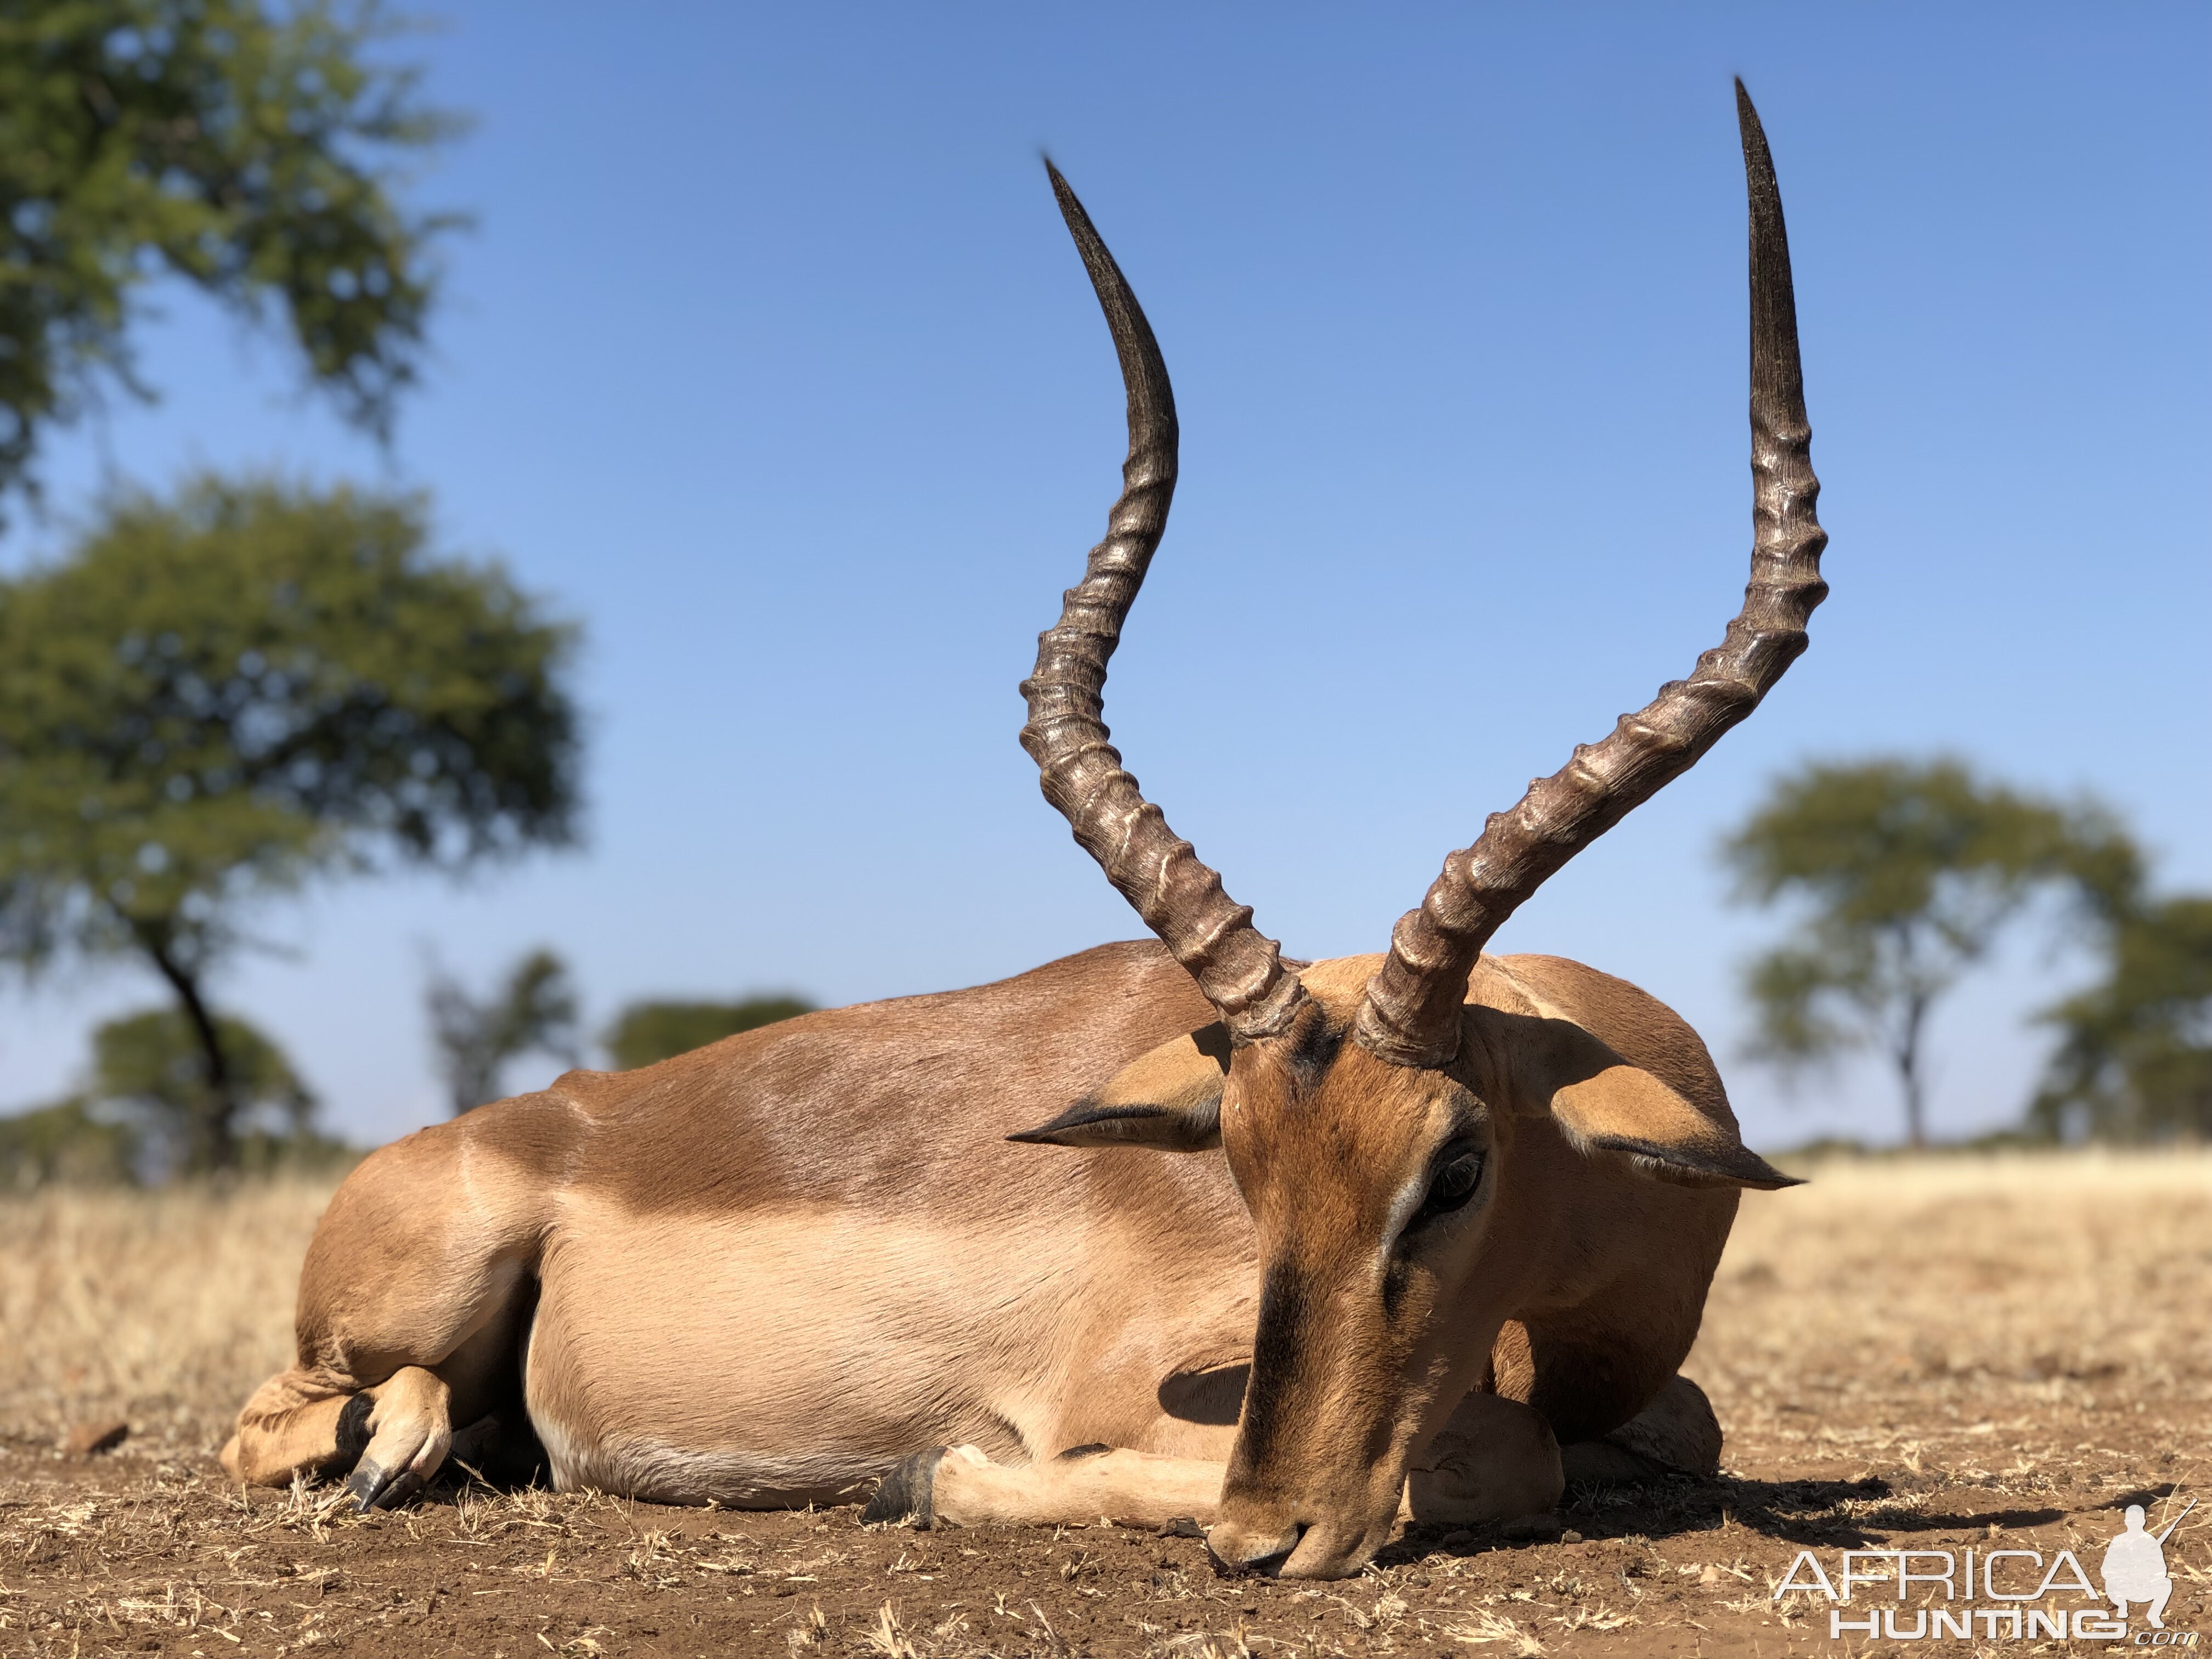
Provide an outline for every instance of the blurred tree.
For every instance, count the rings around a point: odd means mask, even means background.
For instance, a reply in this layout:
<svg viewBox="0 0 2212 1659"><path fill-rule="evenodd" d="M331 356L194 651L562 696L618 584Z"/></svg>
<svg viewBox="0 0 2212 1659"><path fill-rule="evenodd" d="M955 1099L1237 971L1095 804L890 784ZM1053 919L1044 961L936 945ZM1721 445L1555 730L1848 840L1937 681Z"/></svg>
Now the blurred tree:
<svg viewBox="0 0 2212 1659"><path fill-rule="evenodd" d="M153 1009L103 1023L93 1036L93 1075L88 1097L94 1105L134 1117L159 1150L169 1173L206 1173L237 1163L237 1142L248 1133L265 1142L303 1141L310 1137L316 1102L278 1045L246 1021L225 1014L213 1017L226 1067L227 1095L211 1090L198 1034L187 1016L174 1009Z"/></svg>
<svg viewBox="0 0 2212 1659"><path fill-rule="evenodd" d="M89 1185L127 1184L137 1180L143 1157L143 1140L134 1123L106 1121L93 1115L82 1097L73 1097L58 1103L0 1118L0 1192L25 1192L49 1184Z"/></svg>
<svg viewBox="0 0 2212 1659"><path fill-rule="evenodd" d="M647 1000L634 1003L625 1009L601 1039L618 1070L633 1069L700 1048L732 1035L812 1012L815 1005L794 996L762 996L732 1003Z"/></svg>
<svg viewBox="0 0 2212 1659"><path fill-rule="evenodd" d="M222 1014L216 1017L232 1091L228 1109L210 1092L198 1038L190 1022L176 1010L156 1008L110 1020L94 1030L89 1081L82 1091L54 1105L0 1120L0 1191L55 1182L106 1183L210 1172L217 1167L214 1149L225 1138L233 1142L235 1164L267 1169L283 1162L319 1164L353 1156L350 1149L319 1133L313 1124L318 1104L277 1044L245 1021Z"/></svg>
<svg viewBox="0 0 2212 1659"><path fill-rule="evenodd" d="M143 398L126 337L147 287L162 278L185 280L251 319L280 305L311 382L333 392L349 419L386 431L396 394L412 380L434 285L428 245L453 218L404 214L392 199L396 162L452 133L458 123L416 100L417 72L375 61L374 47L396 30L374 1L307 0L275 9L257 0L36 0L0 7L0 491L23 483L44 426L77 416L110 380Z"/></svg>
<svg viewBox="0 0 2212 1659"><path fill-rule="evenodd" d="M1926 1144L1925 1027L1932 1006L1978 960L2039 885L2056 884L2077 897L2091 914L2110 917L2131 906L2142 878L2140 854L2109 813L2092 805L2068 807L1978 779L1957 761L1884 759L1861 763L1814 763L1777 781L1764 805L1723 847L1742 899L1765 906L1791 899L1810 908L1802 940L1772 949L1750 963L1744 979L1759 1024L1755 1054L1785 1067L1819 1063L1852 1048L1876 1046L1896 1068L1911 1144Z"/></svg>
<svg viewBox="0 0 2212 1659"><path fill-rule="evenodd" d="M2103 981L2047 1011L2042 1018L2058 1029L2062 1038L2030 1109L2030 1123L2056 1139L2075 1130L2102 1138L2138 1140L2185 1137L2212 1140L2212 896L2191 895L2149 902L2117 919L2108 929L2108 959Z"/></svg>
<svg viewBox="0 0 2212 1659"><path fill-rule="evenodd" d="M234 1161L228 1123L240 1101L203 986L208 972L236 945L248 902L325 873L356 872L399 860L454 869L572 839L578 761L575 712L564 683L574 631L544 618L501 570L430 554L422 500L200 478L170 500L119 499L68 559L0 585L0 958L34 970L60 953L137 956L166 980L198 1039L210 1100L207 1159L216 1168Z"/></svg>
<svg viewBox="0 0 2212 1659"><path fill-rule="evenodd" d="M578 1000L562 961L550 950L539 949L520 958L491 996L478 1001L453 976L434 969L425 991L441 1073L447 1080L454 1115L500 1097L499 1076L508 1061L531 1051L549 1054L571 1066L580 1064Z"/></svg>

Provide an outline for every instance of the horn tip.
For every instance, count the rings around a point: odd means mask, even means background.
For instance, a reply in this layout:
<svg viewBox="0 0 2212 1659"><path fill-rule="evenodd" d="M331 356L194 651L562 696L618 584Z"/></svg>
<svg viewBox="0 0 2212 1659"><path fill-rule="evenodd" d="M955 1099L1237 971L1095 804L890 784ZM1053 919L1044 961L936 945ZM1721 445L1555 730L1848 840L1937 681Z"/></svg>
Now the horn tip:
<svg viewBox="0 0 2212 1659"><path fill-rule="evenodd" d="M1740 129L1747 141L1756 136L1763 139L1763 124L1741 76L1734 76L1734 86Z"/></svg>

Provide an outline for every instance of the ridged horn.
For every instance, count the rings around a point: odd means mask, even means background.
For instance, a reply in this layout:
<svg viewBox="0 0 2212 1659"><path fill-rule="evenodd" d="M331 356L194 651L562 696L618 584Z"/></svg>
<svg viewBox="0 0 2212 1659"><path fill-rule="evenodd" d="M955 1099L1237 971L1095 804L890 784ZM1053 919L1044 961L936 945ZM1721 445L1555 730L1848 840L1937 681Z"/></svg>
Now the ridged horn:
<svg viewBox="0 0 2212 1659"><path fill-rule="evenodd" d="M1810 465L1790 270L1782 205L1766 141L1754 107L1739 79L1735 88L1749 202L1749 264L1754 544L1744 605L1718 647L1701 655L1689 679L1668 683L1644 710L1623 717L1608 738L1579 747L1563 770L1534 782L1512 810L1491 816L1474 845L1450 855L1420 907L1397 922L1384 963L1369 983L1355 1025L1355 1041L1384 1060L1403 1066L1442 1066L1456 1054L1467 981L1484 945L1515 909L1577 853L1703 756L1723 733L1747 716L1807 646L1807 620L1828 592L1818 566L1826 538L1814 517L1819 484Z"/></svg>
<svg viewBox="0 0 2212 1659"><path fill-rule="evenodd" d="M1230 900L1218 878L1170 828L1124 769L1102 717L1108 662L1165 526L1177 471L1178 428L1170 380L1152 331L1125 278L1066 181L1048 160L1052 188L1105 314L1127 391L1129 442L1122 492L1111 510L1106 538L1091 550L1083 582L1066 592L1060 621L1040 636L1036 666L1021 687L1030 713L1020 741L1040 768L1042 793L1068 820L1074 836L1222 1014L1232 1042L1245 1043L1284 1031L1304 999L1300 981L1282 965L1278 945L1253 927L1251 910Z"/></svg>

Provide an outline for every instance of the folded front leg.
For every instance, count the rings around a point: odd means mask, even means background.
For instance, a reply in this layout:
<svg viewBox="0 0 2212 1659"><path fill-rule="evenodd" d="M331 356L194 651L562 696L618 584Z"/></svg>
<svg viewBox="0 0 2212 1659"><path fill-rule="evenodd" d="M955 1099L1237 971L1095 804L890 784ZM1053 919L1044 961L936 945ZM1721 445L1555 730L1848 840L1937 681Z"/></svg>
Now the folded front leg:
<svg viewBox="0 0 2212 1659"><path fill-rule="evenodd" d="M1209 1526L1217 1516L1226 1464L1097 1446L1074 1448L1053 1459L1022 1465L996 1464L977 1447L967 1445L931 1449L908 1458L885 1475L861 1518L867 1522L910 1521L918 1526L1005 1524L1088 1525L1103 1518L1121 1524L1156 1527L1182 1517ZM1548 1510L1558 1502L1563 1486L1559 1447L1543 1416L1524 1404L1484 1393L1469 1395L1411 1467L1401 1520L1459 1525L1498 1522Z"/></svg>
<svg viewBox="0 0 2212 1659"><path fill-rule="evenodd" d="M1215 1516L1226 1465L1098 1446L1075 1448L1049 1460L1016 1467L994 1463L975 1446L939 1448L908 1458L887 1475L861 1518L873 1522L909 1520L921 1526L1004 1524L1087 1525L1103 1518L1119 1524L1156 1527L1182 1517L1209 1524Z"/></svg>
<svg viewBox="0 0 2212 1659"><path fill-rule="evenodd" d="M421 1491L439 1471L453 1440L450 1389L434 1372L422 1367L404 1367L377 1388L362 1391L372 1405L367 1425L370 1437L345 1486L362 1510L396 1507Z"/></svg>
<svg viewBox="0 0 2212 1659"><path fill-rule="evenodd" d="M1401 1519L1416 1522L1462 1526L1494 1523L1551 1510L1565 1489L1560 1450L1547 1419L1528 1405L1484 1391L1469 1394L1431 1440L1411 1461Z"/></svg>

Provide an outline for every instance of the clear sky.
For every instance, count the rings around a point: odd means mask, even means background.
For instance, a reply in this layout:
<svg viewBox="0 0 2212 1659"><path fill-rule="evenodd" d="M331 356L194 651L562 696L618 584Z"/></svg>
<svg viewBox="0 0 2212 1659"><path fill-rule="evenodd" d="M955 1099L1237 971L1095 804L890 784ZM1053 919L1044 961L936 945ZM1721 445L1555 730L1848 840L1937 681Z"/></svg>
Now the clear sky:
<svg viewBox="0 0 2212 1659"><path fill-rule="evenodd" d="M1575 956L1646 986L1706 1033L1756 1143L1777 1147L1827 1128L1893 1134L1890 1087L1866 1068L1794 1099L1745 1062L1735 966L1778 924L1728 908L1712 848L1776 772L1805 757L1951 750L2030 786L2098 792L2126 810L2173 885L2211 885L2207 137L2212 10L2200 4L937 7L471 4L416 43L435 94L478 122L414 194L480 216L453 244L433 367L386 456L299 395L286 353L182 295L145 338L158 408L119 407L49 452L50 519L11 532L0 559L50 552L106 477L162 483L198 464L425 486L452 548L494 554L588 630L589 846L457 888L428 878L333 888L256 918L270 949L224 976L219 995L288 1044L345 1133L380 1140L440 1114L419 999L426 951L480 980L540 942L573 962L598 1024L631 996L789 988L834 1002L973 984L1140 927L1038 796L1015 690L1115 491L1123 440L1112 350L1036 161L1047 147L1083 195L1150 312L1176 379L1185 434L1176 517L1113 672L1108 718L1146 788L1295 954L1369 951L1482 819L1717 642L1747 568L1744 204L1729 76L1743 74L1766 119L1789 216L1832 585L1808 654L1746 727L1549 884L1497 944ZM1937 1020L1936 1127L1955 1133L2016 1113L2043 1048L2022 1017L2082 969L2023 942ZM160 999L150 976L121 965L0 988L0 1108L49 1099L69 1083L96 1019Z"/></svg>

